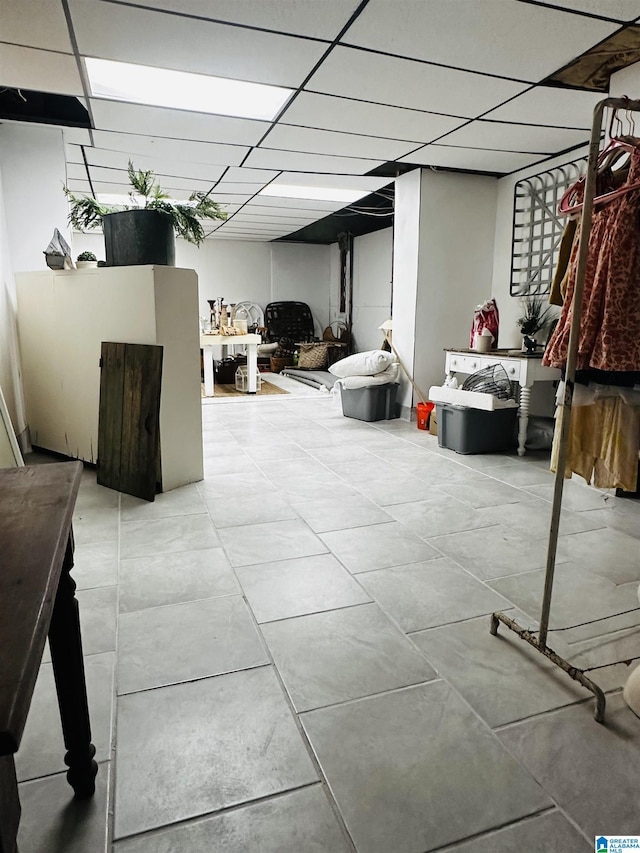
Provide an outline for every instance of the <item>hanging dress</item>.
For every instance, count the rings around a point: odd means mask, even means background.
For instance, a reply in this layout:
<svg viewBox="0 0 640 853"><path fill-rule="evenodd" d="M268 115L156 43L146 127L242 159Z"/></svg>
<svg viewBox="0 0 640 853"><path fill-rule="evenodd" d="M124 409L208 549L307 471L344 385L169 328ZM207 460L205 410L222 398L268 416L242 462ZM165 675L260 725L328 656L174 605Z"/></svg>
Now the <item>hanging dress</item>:
<svg viewBox="0 0 640 853"><path fill-rule="evenodd" d="M576 370L594 369L604 371L640 371L640 189L634 189L599 208L593 212L584 285L582 312ZM577 268L579 241L575 240L572 248L566 296L559 322L550 340L543 358L544 365L563 369L566 364ZM640 182L640 149L636 148L632 153L627 184Z"/></svg>

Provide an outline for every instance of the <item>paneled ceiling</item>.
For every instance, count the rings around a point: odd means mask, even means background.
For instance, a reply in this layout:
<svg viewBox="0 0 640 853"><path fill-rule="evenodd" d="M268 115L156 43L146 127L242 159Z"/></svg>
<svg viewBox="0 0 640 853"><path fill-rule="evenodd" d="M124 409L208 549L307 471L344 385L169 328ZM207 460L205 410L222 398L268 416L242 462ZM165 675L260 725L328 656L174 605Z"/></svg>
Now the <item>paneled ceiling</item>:
<svg viewBox="0 0 640 853"><path fill-rule="evenodd" d="M152 168L173 198L187 198L191 190L209 190L229 214L225 223L211 223L212 238L270 240L290 236L339 210L348 231L351 213L371 209L378 225L390 222L366 198L344 210L344 203L271 197L259 193L268 185L339 187L373 194L386 186L395 172L418 166L506 174L585 144L593 108L602 94L545 85L547 78L622 28L640 20L640 0L565 0L559 3L524 0L0 0L0 87L78 97L88 111L92 128L65 128L69 187L78 193L126 193L126 166L130 157L138 168ZM89 56L288 87L294 92L273 123L96 98L92 95L84 62Z"/></svg>

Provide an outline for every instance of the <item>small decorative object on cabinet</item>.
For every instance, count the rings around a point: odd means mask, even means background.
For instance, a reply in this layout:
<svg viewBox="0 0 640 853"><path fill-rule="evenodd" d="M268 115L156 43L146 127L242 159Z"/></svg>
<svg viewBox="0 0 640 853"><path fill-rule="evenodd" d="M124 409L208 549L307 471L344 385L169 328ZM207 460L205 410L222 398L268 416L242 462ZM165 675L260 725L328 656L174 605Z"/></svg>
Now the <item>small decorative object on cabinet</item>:
<svg viewBox="0 0 640 853"><path fill-rule="evenodd" d="M76 263L77 268L80 269L97 268L98 263L96 255L93 252L85 251L78 255Z"/></svg>
<svg viewBox="0 0 640 853"><path fill-rule="evenodd" d="M133 191L129 194L130 202L115 206L102 204L93 197L78 197L65 186L64 191L71 204L69 222L75 229L83 231L103 225L107 266L147 265L151 264L175 266L175 233L199 247L206 235L200 219L226 219L227 215L207 193L194 191L186 202L173 202L156 181L152 170L136 170L129 160L128 175Z"/></svg>
<svg viewBox="0 0 640 853"><path fill-rule="evenodd" d="M522 316L516 321L519 327L523 337L522 348L523 352L534 352L538 344L535 338L536 334L546 326L550 319L551 307L545 306L542 298L538 296L530 295L521 298Z"/></svg>

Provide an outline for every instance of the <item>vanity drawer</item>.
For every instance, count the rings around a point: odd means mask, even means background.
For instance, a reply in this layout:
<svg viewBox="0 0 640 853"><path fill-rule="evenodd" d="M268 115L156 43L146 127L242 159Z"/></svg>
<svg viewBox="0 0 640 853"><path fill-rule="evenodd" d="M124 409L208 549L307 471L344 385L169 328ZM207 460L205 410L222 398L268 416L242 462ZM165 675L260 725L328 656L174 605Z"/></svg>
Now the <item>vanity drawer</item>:
<svg viewBox="0 0 640 853"><path fill-rule="evenodd" d="M461 354L453 352L447 354L446 363L446 369L451 372L457 372L465 374L471 374L489 366L497 364L501 364L504 368L510 381L518 381L520 377L521 363L519 359L503 359L486 355Z"/></svg>

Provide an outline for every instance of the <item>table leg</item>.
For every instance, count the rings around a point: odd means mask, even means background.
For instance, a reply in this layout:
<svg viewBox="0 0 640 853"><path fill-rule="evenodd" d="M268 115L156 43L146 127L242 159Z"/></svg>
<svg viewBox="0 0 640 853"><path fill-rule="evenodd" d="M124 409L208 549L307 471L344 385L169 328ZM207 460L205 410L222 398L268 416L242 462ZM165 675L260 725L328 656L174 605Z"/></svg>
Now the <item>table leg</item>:
<svg viewBox="0 0 640 853"><path fill-rule="evenodd" d="M18 787L15 768L14 755L0 756L0 853L17 853L17 836L21 810L18 793Z"/></svg>
<svg viewBox="0 0 640 853"><path fill-rule="evenodd" d="M527 435L527 429L528 425L531 388L526 386L520 388L520 399L518 413L518 447L517 454L522 457L525 453L525 446Z"/></svg>
<svg viewBox="0 0 640 853"><path fill-rule="evenodd" d="M247 350L247 361L248 383L247 388L249 393L254 395L257 391L257 383L256 379L257 367L257 345L248 345Z"/></svg>
<svg viewBox="0 0 640 853"><path fill-rule="evenodd" d="M68 767L67 779L78 799L86 798L94 795L97 764L94 758L96 748L92 745L81 637L78 603L75 594L76 585L70 574L73 563L73 544L71 535L68 543L49 630L49 642L65 746L67 750L65 761Z"/></svg>
<svg viewBox="0 0 640 853"><path fill-rule="evenodd" d="M214 356L213 347L203 347L204 374L205 396L210 397L214 396Z"/></svg>

